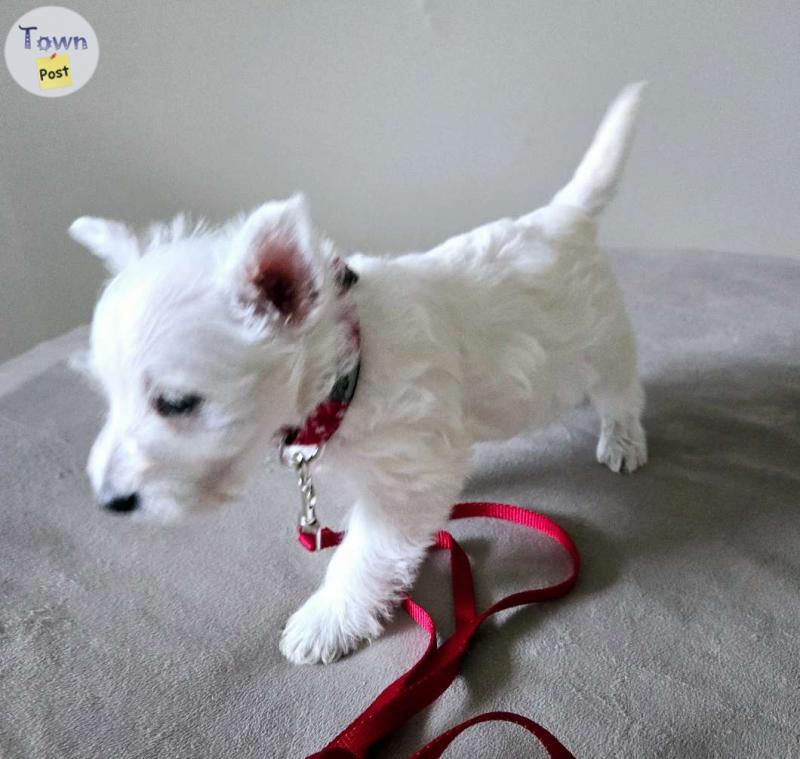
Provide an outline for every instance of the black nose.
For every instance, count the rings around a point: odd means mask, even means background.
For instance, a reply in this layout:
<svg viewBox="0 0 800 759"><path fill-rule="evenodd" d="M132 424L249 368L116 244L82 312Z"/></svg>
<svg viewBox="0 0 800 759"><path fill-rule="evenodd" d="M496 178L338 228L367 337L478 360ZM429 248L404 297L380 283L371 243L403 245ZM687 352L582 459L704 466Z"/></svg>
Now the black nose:
<svg viewBox="0 0 800 759"><path fill-rule="evenodd" d="M133 493L128 495L115 497L110 500L103 503L104 508L117 513L125 513L133 511L139 507L139 499L137 493Z"/></svg>

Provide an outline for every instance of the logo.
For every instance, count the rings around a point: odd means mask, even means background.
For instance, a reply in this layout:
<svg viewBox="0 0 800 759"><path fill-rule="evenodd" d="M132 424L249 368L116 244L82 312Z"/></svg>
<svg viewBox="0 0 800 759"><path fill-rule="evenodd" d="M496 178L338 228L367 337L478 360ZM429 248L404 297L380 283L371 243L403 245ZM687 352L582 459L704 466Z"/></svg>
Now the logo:
<svg viewBox="0 0 800 759"><path fill-rule="evenodd" d="M10 73L16 82L27 91L43 97L60 97L77 91L90 80L96 68L99 56L99 48L96 35L90 24L76 12L63 7L47 6L30 11L15 22L8 33L5 46L5 60Z"/></svg>

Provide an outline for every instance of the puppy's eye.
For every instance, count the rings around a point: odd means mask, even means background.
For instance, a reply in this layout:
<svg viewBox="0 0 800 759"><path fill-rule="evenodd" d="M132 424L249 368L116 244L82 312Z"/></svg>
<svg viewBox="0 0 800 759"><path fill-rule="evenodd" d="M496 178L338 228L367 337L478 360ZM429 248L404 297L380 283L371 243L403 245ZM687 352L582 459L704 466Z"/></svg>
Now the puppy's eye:
<svg viewBox="0 0 800 759"><path fill-rule="evenodd" d="M157 396L154 401L154 407L157 413L162 417L183 416L188 416L195 412L203 400L199 395L193 394L188 395L173 397L162 395Z"/></svg>

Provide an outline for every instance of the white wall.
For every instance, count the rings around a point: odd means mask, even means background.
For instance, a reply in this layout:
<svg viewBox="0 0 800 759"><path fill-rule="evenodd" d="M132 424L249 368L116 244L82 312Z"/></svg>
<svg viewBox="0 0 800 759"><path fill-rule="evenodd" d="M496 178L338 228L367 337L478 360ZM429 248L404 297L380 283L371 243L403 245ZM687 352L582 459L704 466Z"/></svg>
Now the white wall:
<svg viewBox="0 0 800 759"><path fill-rule="evenodd" d="M100 266L65 237L71 219L88 212L142 223L186 208L214 219L301 188L308 193L318 223L346 247L383 250L420 249L479 222L527 210L542 202L567 179L607 102L624 82L645 77L652 82L639 136L622 194L607 216L602 238L608 245L707 248L796 256L800 250L800 2L661 0L555 2L437 0L213 2L71 0L66 4L86 17L97 31L102 53L94 79L76 95L49 100L24 93L0 67L0 359L88 319L102 276ZM36 3L7 0L0 7L0 35Z"/></svg>

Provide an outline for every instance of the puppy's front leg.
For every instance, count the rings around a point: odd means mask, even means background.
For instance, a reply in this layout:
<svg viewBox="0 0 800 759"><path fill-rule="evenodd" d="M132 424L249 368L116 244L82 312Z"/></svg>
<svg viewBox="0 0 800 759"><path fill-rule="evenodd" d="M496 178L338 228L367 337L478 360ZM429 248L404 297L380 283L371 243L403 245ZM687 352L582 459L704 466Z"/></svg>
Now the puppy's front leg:
<svg viewBox="0 0 800 759"><path fill-rule="evenodd" d="M283 654L294 663L329 663L350 652L362 641L377 637L403 595L413 582L418 568L436 533L446 522L452 500L458 489L448 489L445 494L440 493L432 499L420 502L418 494L409 494L404 505L404 520L395 510L389 511L386 503L379 504L366 498L356 503L351 515L345 539L334 553L322 585L288 621L281 638L280 647ZM409 501L415 504L409 514Z"/></svg>

